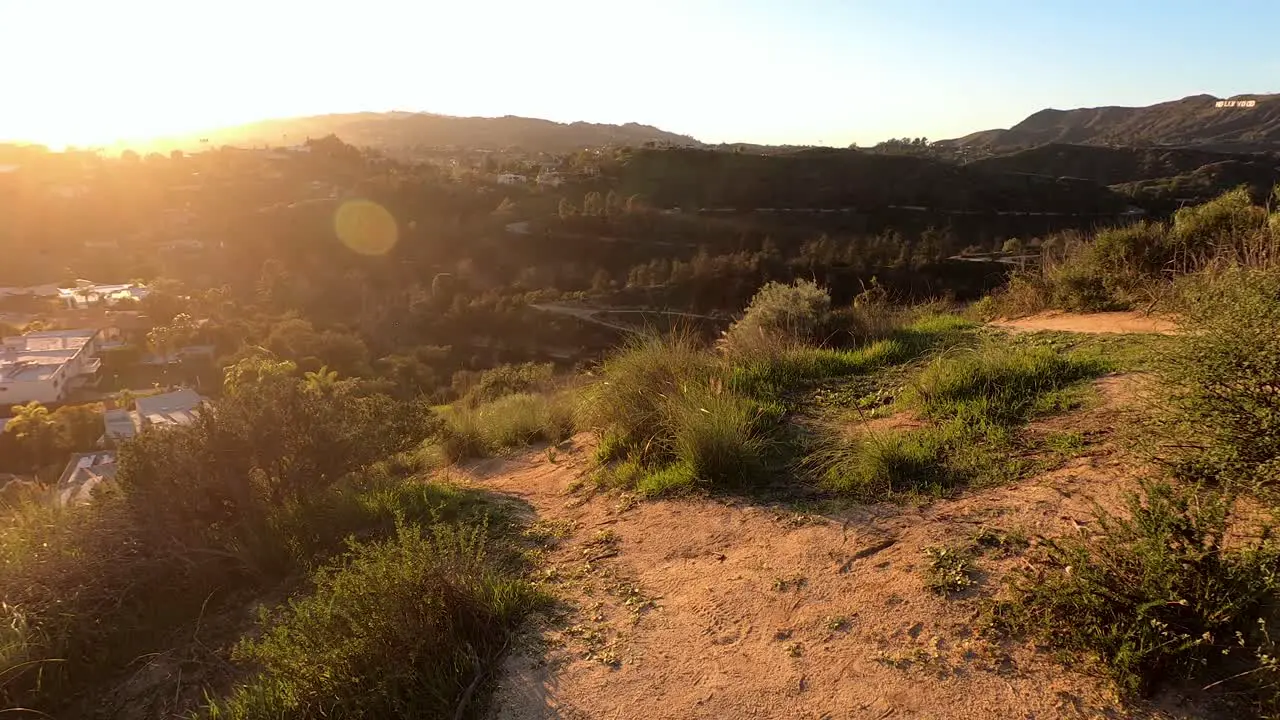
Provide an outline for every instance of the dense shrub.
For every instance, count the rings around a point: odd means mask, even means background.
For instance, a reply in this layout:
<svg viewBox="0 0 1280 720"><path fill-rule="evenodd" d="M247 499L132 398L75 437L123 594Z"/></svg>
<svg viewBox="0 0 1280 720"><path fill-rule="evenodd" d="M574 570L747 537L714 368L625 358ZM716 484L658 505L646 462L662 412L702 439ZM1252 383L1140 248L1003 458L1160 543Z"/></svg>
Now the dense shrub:
<svg viewBox="0 0 1280 720"><path fill-rule="evenodd" d="M398 718L457 717L474 696L476 686L492 671L516 622L541 601L539 594L503 564L488 556L487 527L438 524L425 531L416 526L402 525L392 540L353 545L349 556L314 573L314 592L264 616L265 631L260 638L243 641L236 650L236 658L262 667L260 672L213 709L211 716L244 720L276 718Z"/></svg>
<svg viewBox="0 0 1280 720"><path fill-rule="evenodd" d="M1199 685L1235 678L1218 687L1222 690L1252 689L1258 702L1275 707L1278 671L1275 645L1268 635L1265 619L1272 617L1280 581L1280 548L1267 531L1252 539L1228 541L1229 501L1223 496L1176 489L1166 483L1151 483L1127 499L1127 518L1099 512L1097 534L1092 538L1074 536L1045 542L1036 567L1013 576L1010 598L996 607L996 617L1005 628L1032 634L1052 646L1098 660L1126 691L1147 691L1164 682L1192 679Z"/></svg>
<svg viewBox="0 0 1280 720"><path fill-rule="evenodd" d="M1228 192L1206 203L1179 209L1175 214L1170 238L1176 270L1181 273L1191 272L1216 259L1228 259L1239 262L1248 262L1254 250L1263 250L1263 256L1252 259L1269 262L1272 250L1265 247L1267 238L1263 237L1267 226L1267 209L1253 205L1247 188L1242 187Z"/></svg>
<svg viewBox="0 0 1280 720"><path fill-rule="evenodd" d="M1100 311L1152 305L1167 299L1168 282L1180 276L1193 274L1223 263L1261 269L1274 267L1280 242L1280 220L1266 209L1252 204L1248 190L1240 187L1204 204L1178 209L1171 224L1146 221L1099 231L1091 243L1074 240L1053 252L1045 252L1039 269L1016 274L1005 288L995 294L994 307L987 310L989 315L1023 315L1050 307L1076 311Z"/></svg>
<svg viewBox="0 0 1280 720"><path fill-rule="evenodd" d="M1170 229L1161 223L1144 221L1130 225L1102 229L1096 235L1089 252L1098 269L1126 284L1133 284L1141 280L1151 280L1172 269L1167 264L1174 258L1169 240Z"/></svg>
<svg viewBox="0 0 1280 720"><path fill-rule="evenodd" d="M1275 389L1280 367L1280 273L1237 268L1206 276L1186 285L1181 322L1185 332L1171 340L1169 348L1155 363L1171 413L1169 429L1176 436L1169 444L1183 449L1175 458L1182 469L1194 475L1270 484L1275 469L1280 466L1280 393Z"/></svg>
<svg viewBox="0 0 1280 720"><path fill-rule="evenodd" d="M458 393L462 405L472 407L496 400L506 395L531 392L547 389L554 374L554 366L550 363L525 363L517 365L508 364L478 372L460 371L453 376L454 391Z"/></svg>
<svg viewBox="0 0 1280 720"><path fill-rule="evenodd" d="M799 280L790 285L774 282L764 285L756 294L746 309L742 318L735 322L726 332L723 340L726 347L734 353L745 353L782 345L802 343L817 344L824 340L819 334L828 327L831 309L831 299L826 289L808 280Z"/></svg>
<svg viewBox="0 0 1280 720"><path fill-rule="evenodd" d="M218 400L189 426L145 433L120 449L118 479L126 501L155 545L229 550L260 571L263 563L281 562L279 538L270 536L271 515L279 508L308 501L348 475L384 458L415 447L423 438L436 433L440 421L424 403L396 401L384 395L360 396L349 385L341 382L328 391L315 391L288 375L268 375Z"/></svg>

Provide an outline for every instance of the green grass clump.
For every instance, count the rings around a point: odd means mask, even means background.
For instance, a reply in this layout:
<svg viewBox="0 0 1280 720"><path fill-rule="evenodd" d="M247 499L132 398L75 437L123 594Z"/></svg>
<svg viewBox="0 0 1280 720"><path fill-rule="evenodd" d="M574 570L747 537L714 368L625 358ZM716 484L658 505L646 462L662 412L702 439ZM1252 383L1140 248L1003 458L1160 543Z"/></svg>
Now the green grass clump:
<svg viewBox="0 0 1280 720"><path fill-rule="evenodd" d="M890 339L877 341L855 349L837 349L797 346L768 355L749 356L733 363L730 376L730 386L738 391L756 398L781 398L788 394L806 389L821 381L866 373L881 367L905 360L909 354L907 347L900 341Z"/></svg>
<svg viewBox="0 0 1280 720"><path fill-rule="evenodd" d="M714 387L696 388L683 393L667 406L666 424L671 434L670 455L698 480L722 487L743 486L756 479L763 470L773 441L770 430L780 418L777 411L731 392Z"/></svg>
<svg viewBox="0 0 1280 720"><path fill-rule="evenodd" d="M262 670L211 709L210 717L243 720L274 718L392 718L455 717L459 707L472 702L476 686L494 669L510 632L523 615L543 601L537 591L489 554L486 527L439 524L427 531L403 524L391 540L353 545L350 554L313 574L314 592L262 616L265 629L260 638L243 640L233 653L237 660L257 665Z"/></svg>
<svg viewBox="0 0 1280 720"><path fill-rule="evenodd" d="M617 472L606 473L609 482L635 487L647 495L698 487L742 487L758 480L771 458L783 410L778 403L745 397L722 380L724 366L707 350L696 345L689 336L678 334L666 337L648 336L635 339L602 365L597 381L585 389L581 418L601 438L595 455L600 462L626 461Z"/></svg>
<svg viewBox="0 0 1280 720"><path fill-rule="evenodd" d="M1268 635L1265 618L1272 616L1280 583L1280 547L1267 531L1244 540L1227 541L1231 502L1225 496L1178 489L1166 483L1149 483L1127 499L1127 518L1098 512L1099 531L1092 539L1076 535L1045 543L1036 569L1019 572L1012 580L1010 598L995 606L995 617L1000 627L1033 636L1054 647L1098 661L1126 692L1148 692L1165 682L1190 680L1201 686L1223 682L1216 689L1245 694L1274 710L1280 673L1275 659L1277 648Z"/></svg>
<svg viewBox="0 0 1280 720"><path fill-rule="evenodd" d="M1063 356L1046 349L990 344L975 350L957 350L941 355L924 369L917 381L912 400L931 424L920 428L852 435L836 425L820 426L815 449L805 461L827 488L869 501L906 496L941 496L958 486L993 486L1018 478L1030 468L1030 460L1010 457L1016 441L1014 427L1031 415L1061 411L1079 406L1087 390L1077 383L1105 371L1106 363L1089 357Z"/></svg>
<svg viewBox="0 0 1280 720"><path fill-rule="evenodd" d="M923 428L918 430L875 433L856 438L841 438L827 442L807 459L821 470L821 482L829 489L864 500L873 501L908 494L940 495L962 480L946 464L948 439L942 430Z"/></svg>
<svg viewBox="0 0 1280 720"><path fill-rule="evenodd" d="M668 418L671 399L683 393L686 387L705 385L715 372L713 358L691 334L677 332L664 337L656 334L637 335L604 362L597 373L598 379L585 389L581 409L582 423L603 437L608 436L613 457L635 453L644 458L669 446Z"/></svg>
<svg viewBox="0 0 1280 720"><path fill-rule="evenodd" d="M572 397L565 392L553 395L543 394L517 393L503 396L494 401L473 407L462 405L452 407L445 416L446 424L442 433L440 445L445 456L452 461L475 457L484 457L501 451L525 446L537 442L560 442L572 434L574 427Z"/></svg>
<svg viewBox="0 0 1280 720"><path fill-rule="evenodd" d="M917 405L926 416L941 421L958 421L978 427L989 425L1011 425L1024 419L1038 410L1052 410L1058 398L1054 396L1078 381L1100 375L1110 368L1100 359L1061 355L1046 349L1016 348L993 344L978 350L952 353L941 357L924 370L916 383Z"/></svg>

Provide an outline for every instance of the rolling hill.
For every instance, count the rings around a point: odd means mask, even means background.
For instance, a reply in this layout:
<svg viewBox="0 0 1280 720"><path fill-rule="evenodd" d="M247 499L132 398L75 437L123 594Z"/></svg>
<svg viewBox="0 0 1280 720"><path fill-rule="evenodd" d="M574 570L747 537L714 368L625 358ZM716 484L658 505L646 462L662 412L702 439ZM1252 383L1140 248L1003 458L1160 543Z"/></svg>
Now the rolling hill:
<svg viewBox="0 0 1280 720"><path fill-rule="evenodd" d="M547 120L512 116L496 117L458 117L425 113L396 112L380 113L365 112L268 120L204 133L198 137L174 138L167 143L175 146L190 145L204 139L214 145L289 145L332 134L351 144L393 151L418 147L498 150L517 147L526 151L559 153L606 145L642 145L648 141L681 145L701 145L694 138L635 123L617 125L580 122L560 123Z"/></svg>
<svg viewBox="0 0 1280 720"><path fill-rule="evenodd" d="M1280 148L1280 94L1235 96L1231 100L1254 100L1254 107L1216 107L1219 98L1205 94L1143 107L1103 107L1068 110L1046 109L1033 114L1011 128L980 131L960 138L940 141L939 145L946 148L968 148L990 152L1006 152L1054 143L1120 146L1180 146L1223 151L1253 152Z"/></svg>

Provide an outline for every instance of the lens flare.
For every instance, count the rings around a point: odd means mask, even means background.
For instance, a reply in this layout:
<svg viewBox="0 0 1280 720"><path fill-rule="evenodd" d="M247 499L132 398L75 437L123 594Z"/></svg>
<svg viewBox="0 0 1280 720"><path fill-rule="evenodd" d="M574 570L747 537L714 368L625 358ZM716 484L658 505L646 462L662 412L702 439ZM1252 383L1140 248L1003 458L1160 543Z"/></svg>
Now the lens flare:
<svg viewBox="0 0 1280 720"><path fill-rule="evenodd" d="M347 247L358 253L366 255L384 255L393 248L398 240L398 227L396 221L389 211L377 203L369 200L359 199L344 202L336 211L334 221L336 234Z"/></svg>

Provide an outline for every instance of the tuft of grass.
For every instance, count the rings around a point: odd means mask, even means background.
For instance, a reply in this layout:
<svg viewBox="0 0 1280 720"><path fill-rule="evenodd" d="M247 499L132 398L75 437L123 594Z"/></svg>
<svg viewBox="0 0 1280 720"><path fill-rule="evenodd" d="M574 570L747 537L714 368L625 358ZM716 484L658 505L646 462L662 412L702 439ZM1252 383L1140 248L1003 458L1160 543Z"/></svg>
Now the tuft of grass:
<svg viewBox="0 0 1280 720"><path fill-rule="evenodd" d="M604 362L597 374L599 378L585 389L581 411L582 424L608 440L609 457L616 458L634 454L644 461L671 448L667 422L671 415L669 406L673 399L682 395L687 387L706 385L715 370L712 357L691 333L677 332L666 336L651 333L635 336Z"/></svg>
<svg viewBox="0 0 1280 720"><path fill-rule="evenodd" d="M572 435L574 427L572 396L563 392L554 395L522 393L505 395L491 402L472 407L461 405L453 407L445 416L446 424L439 444L445 456L452 461L475 457L484 457L494 453L543 441L557 443Z"/></svg>
<svg viewBox="0 0 1280 720"><path fill-rule="evenodd" d="M924 549L925 563L924 576L926 588L938 594L947 595L965 590L975 584L972 576L973 570L972 553L966 548L931 546Z"/></svg>
<svg viewBox="0 0 1280 720"><path fill-rule="evenodd" d="M664 422L671 432L672 453L678 465L684 465L700 481L723 487L743 486L755 480L763 470L773 442L767 428L779 420L775 413L757 403L717 387L691 389L667 406L668 415Z"/></svg>
<svg viewBox="0 0 1280 720"><path fill-rule="evenodd" d="M829 489L867 501L889 499L904 495L940 496L962 480L946 463L949 444L945 431L931 428L907 431L871 433L861 437L827 439L806 461L820 470L822 484Z"/></svg>
<svg viewBox="0 0 1280 720"><path fill-rule="evenodd" d="M959 421L979 428L991 425L1006 426L1019 422L1038 411L1050 410L1060 405L1064 396L1058 394L1079 381L1101 375L1110 369L1101 359L1059 354L1046 349L1030 348L1011 348L992 343L980 349L950 353L940 357L924 370L915 385L916 403L922 413L931 418L942 421Z"/></svg>
<svg viewBox="0 0 1280 720"><path fill-rule="evenodd" d="M739 360L731 367L730 386L736 390L756 398L780 398L826 380L863 374L884 366L900 362L908 358L909 353L906 345L898 340L889 339L876 341L856 349L834 349L798 346L767 355L750 355Z"/></svg>
<svg viewBox="0 0 1280 720"><path fill-rule="evenodd" d="M367 544L353 543L349 555L314 572L314 592L263 615L264 631L260 638L243 640L234 651L235 659L260 666L260 671L209 710L210 717L245 720L286 717L324 718L452 717L473 700L475 688L496 665L510 631L523 615L544 601L536 590L489 556L486 527L439 524L426 531L417 526L401 525L391 540Z"/></svg>
<svg viewBox="0 0 1280 720"><path fill-rule="evenodd" d="M1098 510L1099 532L1093 537L1074 536L1045 542L1034 569L1017 572L1011 579L1009 598L993 607L997 627L1033 636L1055 648L1095 660L1125 692L1147 693L1165 682L1187 680L1233 693L1245 693L1260 705L1276 709L1276 687L1280 674L1275 660L1277 648L1267 632L1265 618L1271 615L1280 585L1280 547L1267 528L1242 540L1227 540L1231 500L1224 495L1174 487L1166 482L1147 482L1127 499L1127 516L1116 516Z"/></svg>

